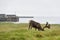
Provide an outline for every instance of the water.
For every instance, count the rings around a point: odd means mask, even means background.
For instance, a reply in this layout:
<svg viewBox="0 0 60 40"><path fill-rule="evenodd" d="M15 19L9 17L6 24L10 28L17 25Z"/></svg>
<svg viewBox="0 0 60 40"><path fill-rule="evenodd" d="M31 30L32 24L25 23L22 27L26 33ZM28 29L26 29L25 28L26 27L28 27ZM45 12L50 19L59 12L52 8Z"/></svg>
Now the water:
<svg viewBox="0 0 60 40"><path fill-rule="evenodd" d="M32 18L21 18L19 19L19 23L28 23L30 21L28 20L33 20L40 23L44 23L49 22L51 24L60 24L60 17L36 17Z"/></svg>

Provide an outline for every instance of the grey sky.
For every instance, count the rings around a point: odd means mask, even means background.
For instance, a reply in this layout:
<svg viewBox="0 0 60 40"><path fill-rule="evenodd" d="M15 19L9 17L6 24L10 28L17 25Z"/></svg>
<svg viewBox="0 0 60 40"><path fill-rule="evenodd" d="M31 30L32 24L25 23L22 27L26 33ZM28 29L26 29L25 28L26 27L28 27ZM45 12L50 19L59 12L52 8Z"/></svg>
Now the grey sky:
<svg viewBox="0 0 60 40"><path fill-rule="evenodd" d="M60 19L59 18L60 18L60 0L0 0L0 15L1 13L4 13L4 14L15 14L19 16L39 16L40 17L34 18L33 20L44 23L47 21L51 23L60 23L59 21ZM25 18L24 19L20 19L20 22L28 22L30 19L28 18L28 19L25 19ZM43 16L41 17L41 16ZM43 17L43 18L42 17ZM44 18L45 17L45 18Z"/></svg>
<svg viewBox="0 0 60 40"><path fill-rule="evenodd" d="M60 0L0 0L0 13L11 14L21 15L20 16L22 15L27 16L25 15L30 16L28 15L33 16L60 16Z"/></svg>

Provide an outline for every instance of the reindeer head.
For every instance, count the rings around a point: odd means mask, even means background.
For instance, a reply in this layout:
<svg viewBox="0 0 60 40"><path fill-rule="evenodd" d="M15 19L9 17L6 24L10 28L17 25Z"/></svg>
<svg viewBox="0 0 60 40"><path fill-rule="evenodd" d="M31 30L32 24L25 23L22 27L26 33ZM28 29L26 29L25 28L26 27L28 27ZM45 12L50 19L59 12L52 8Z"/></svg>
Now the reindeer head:
<svg viewBox="0 0 60 40"><path fill-rule="evenodd" d="M49 29L50 29L50 24L46 27Z"/></svg>
<svg viewBox="0 0 60 40"><path fill-rule="evenodd" d="M40 30L43 31L45 30L43 29L38 29L39 32Z"/></svg>
<svg viewBox="0 0 60 40"><path fill-rule="evenodd" d="M50 24L47 25L46 24L44 28L46 28L50 29Z"/></svg>

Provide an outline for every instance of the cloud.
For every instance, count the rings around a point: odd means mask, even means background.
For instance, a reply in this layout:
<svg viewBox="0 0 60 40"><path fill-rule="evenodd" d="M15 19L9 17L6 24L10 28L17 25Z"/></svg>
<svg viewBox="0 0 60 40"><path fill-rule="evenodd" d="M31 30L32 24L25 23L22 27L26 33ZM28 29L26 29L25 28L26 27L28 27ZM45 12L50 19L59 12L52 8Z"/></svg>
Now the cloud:
<svg viewBox="0 0 60 40"><path fill-rule="evenodd" d="M22 16L25 15L25 16L60 16L60 2L59 2L60 0L0 0L0 10L1 12L8 14L10 13L12 14L12 13L14 13L21 16L22 15ZM15 13L16 12L16 13Z"/></svg>

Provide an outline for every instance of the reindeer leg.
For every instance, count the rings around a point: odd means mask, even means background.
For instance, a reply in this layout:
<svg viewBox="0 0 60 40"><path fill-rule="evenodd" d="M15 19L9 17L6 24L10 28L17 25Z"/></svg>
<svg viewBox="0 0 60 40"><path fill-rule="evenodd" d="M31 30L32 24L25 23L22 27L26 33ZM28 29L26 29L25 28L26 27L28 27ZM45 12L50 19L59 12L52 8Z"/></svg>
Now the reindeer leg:
<svg viewBox="0 0 60 40"><path fill-rule="evenodd" d="M32 29L32 26L29 27Z"/></svg>
<svg viewBox="0 0 60 40"><path fill-rule="evenodd" d="M36 28L35 29L36 31Z"/></svg>
<svg viewBox="0 0 60 40"><path fill-rule="evenodd" d="M27 29L30 29L30 25L29 23L29 28Z"/></svg>

